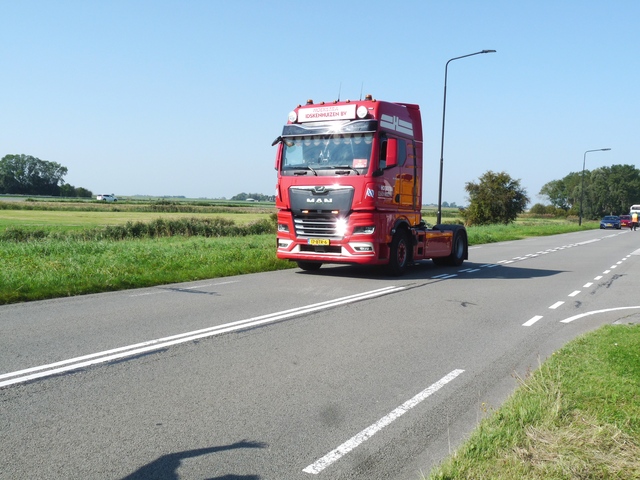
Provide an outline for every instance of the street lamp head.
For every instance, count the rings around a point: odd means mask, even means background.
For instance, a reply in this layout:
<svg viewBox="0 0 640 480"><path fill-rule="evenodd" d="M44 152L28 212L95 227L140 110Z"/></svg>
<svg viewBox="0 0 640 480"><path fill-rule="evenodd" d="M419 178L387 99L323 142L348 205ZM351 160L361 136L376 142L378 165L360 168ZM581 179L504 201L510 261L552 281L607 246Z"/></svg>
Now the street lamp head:
<svg viewBox="0 0 640 480"><path fill-rule="evenodd" d="M482 50L481 53L494 53L497 51L495 50Z"/></svg>
<svg viewBox="0 0 640 480"><path fill-rule="evenodd" d="M605 149L601 149L601 151L609 151L612 149L610 148L603 148Z"/></svg>

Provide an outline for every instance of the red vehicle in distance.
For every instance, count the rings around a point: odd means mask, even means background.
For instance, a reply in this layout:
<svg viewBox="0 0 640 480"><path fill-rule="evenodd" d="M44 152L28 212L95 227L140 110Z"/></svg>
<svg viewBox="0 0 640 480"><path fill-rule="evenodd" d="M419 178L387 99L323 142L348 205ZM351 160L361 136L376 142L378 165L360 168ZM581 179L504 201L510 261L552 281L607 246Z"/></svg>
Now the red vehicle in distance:
<svg viewBox="0 0 640 480"><path fill-rule="evenodd" d="M621 228L631 228L631 216L629 215L620 215L620 220Z"/></svg>

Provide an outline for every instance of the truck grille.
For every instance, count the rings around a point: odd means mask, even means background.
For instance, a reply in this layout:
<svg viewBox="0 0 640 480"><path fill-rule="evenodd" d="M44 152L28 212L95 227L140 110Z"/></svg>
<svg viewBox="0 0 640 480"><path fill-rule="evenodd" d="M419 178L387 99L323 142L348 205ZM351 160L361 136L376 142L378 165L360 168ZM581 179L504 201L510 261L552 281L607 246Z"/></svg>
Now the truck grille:
<svg viewBox="0 0 640 480"><path fill-rule="evenodd" d="M332 215L305 215L304 217L300 216L294 216L294 221L296 236L299 237L310 237L333 238L337 239L342 237L336 233L336 217Z"/></svg>

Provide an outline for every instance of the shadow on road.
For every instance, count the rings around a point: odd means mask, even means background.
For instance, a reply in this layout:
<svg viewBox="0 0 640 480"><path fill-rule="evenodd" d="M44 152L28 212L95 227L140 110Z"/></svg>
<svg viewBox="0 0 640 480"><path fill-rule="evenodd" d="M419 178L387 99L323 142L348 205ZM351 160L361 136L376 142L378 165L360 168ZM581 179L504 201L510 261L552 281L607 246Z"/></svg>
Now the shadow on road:
<svg viewBox="0 0 640 480"><path fill-rule="evenodd" d="M435 279L439 276L458 275L457 277L447 277L448 281L457 278L469 278L472 274L474 278L497 279L522 279L546 277L562 273L561 270L540 269L519 267L512 264L495 264L489 265L465 261L462 266L458 267L437 266L427 259L416 263L408 267L405 274L399 277L388 276L382 267L374 266L348 265L336 265L328 264L315 271L306 271L298 270L295 274L311 276L330 276L355 278L387 280L397 278L405 280L420 280Z"/></svg>
<svg viewBox="0 0 640 480"><path fill-rule="evenodd" d="M123 480L178 480L177 470L180 465L182 460L208 454L229 450L247 448L266 448L267 444L260 442L256 442L244 440L233 444L185 451L165 455L142 467L138 470L122 479ZM259 480L260 477L256 475L230 475L232 474L219 477L214 477L208 480Z"/></svg>

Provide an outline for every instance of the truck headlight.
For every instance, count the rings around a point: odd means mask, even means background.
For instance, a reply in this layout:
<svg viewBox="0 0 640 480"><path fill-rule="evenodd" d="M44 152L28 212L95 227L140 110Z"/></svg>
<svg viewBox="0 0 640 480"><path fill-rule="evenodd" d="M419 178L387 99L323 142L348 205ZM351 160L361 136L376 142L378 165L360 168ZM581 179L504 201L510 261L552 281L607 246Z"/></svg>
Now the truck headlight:
<svg viewBox="0 0 640 480"><path fill-rule="evenodd" d="M289 228L287 224L283 224L279 223L277 227L277 230L280 232L289 232Z"/></svg>
<svg viewBox="0 0 640 480"><path fill-rule="evenodd" d="M338 218L336 221L335 231L338 236L342 237L346 234L348 223L346 219L344 218Z"/></svg>

